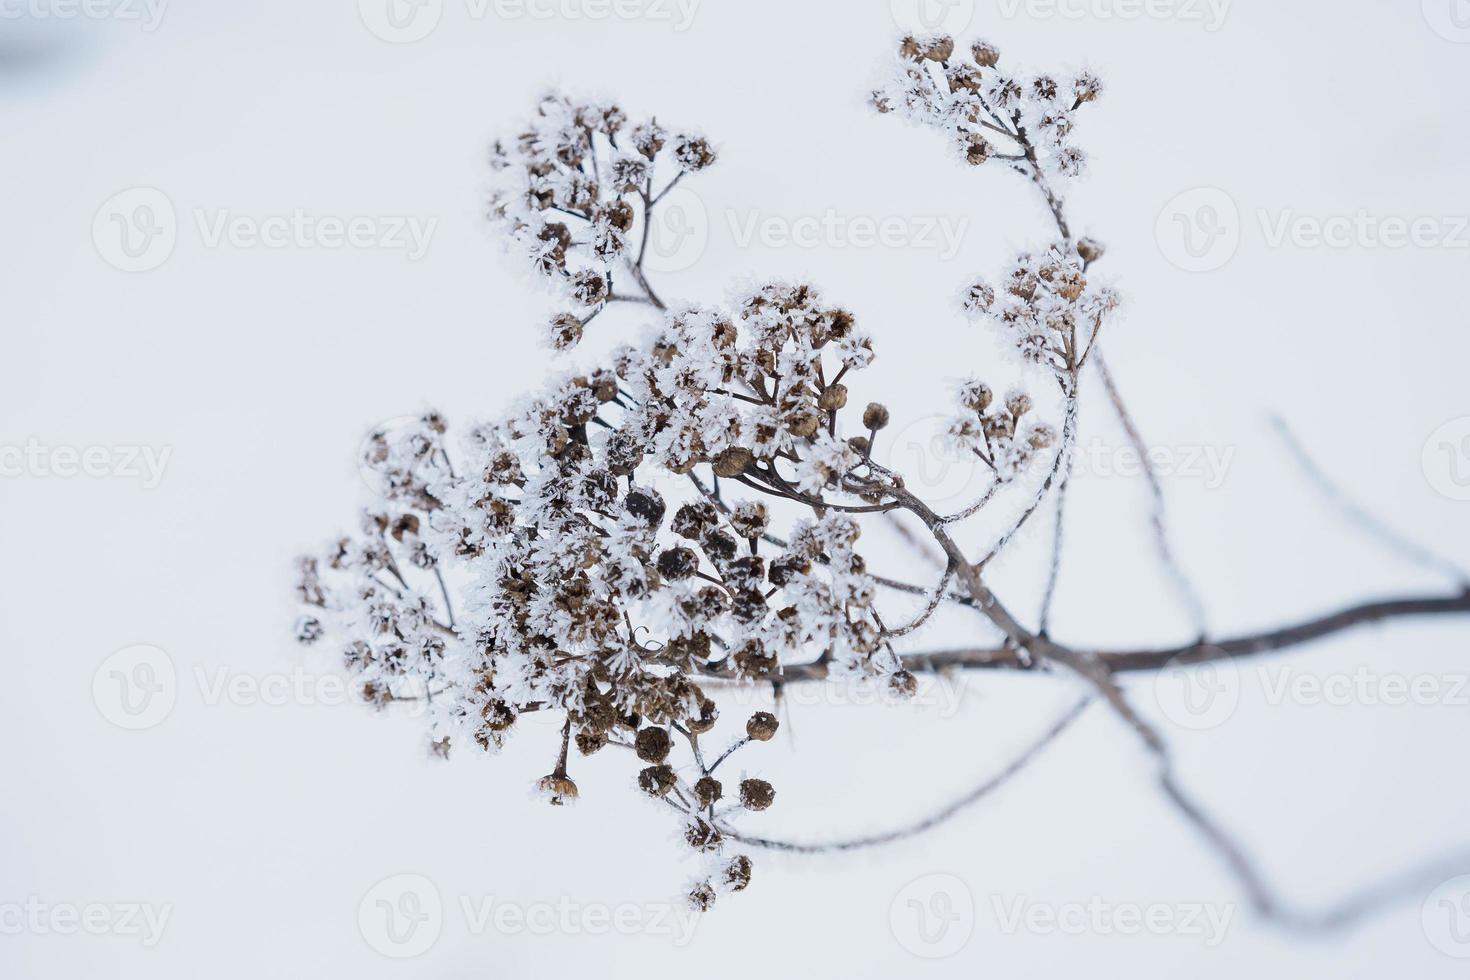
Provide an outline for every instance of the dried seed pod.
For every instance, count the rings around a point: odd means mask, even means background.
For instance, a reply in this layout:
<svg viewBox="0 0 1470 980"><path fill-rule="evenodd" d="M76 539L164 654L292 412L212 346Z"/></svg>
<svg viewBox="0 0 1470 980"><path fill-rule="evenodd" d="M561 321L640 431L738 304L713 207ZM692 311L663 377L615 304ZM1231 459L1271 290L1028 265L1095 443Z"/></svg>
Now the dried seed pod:
<svg viewBox="0 0 1470 980"><path fill-rule="evenodd" d="M839 383L834 383L823 390L818 399L818 406L821 410L830 412L840 410L847 404L848 392L846 386Z"/></svg>
<svg viewBox="0 0 1470 980"><path fill-rule="evenodd" d="M736 855L726 866L723 872L723 884L732 892L742 891L747 887L751 879L752 863L749 857L745 855Z"/></svg>
<svg viewBox="0 0 1470 980"><path fill-rule="evenodd" d="M638 779L639 788L652 797L663 797L672 790L677 783L677 775L671 766L664 764L647 767L640 771Z"/></svg>
<svg viewBox="0 0 1470 980"><path fill-rule="evenodd" d="M697 851L708 852L718 851L723 842L723 836L712 824L701 818L695 818L686 826L685 833L686 842Z"/></svg>
<svg viewBox="0 0 1470 980"><path fill-rule="evenodd" d="M747 723L746 730L748 737L757 741L770 741L775 735L779 726L777 718L769 712L760 711L752 714Z"/></svg>
<svg viewBox="0 0 1470 980"><path fill-rule="evenodd" d="M631 488L625 498L625 507L629 513L651 527L657 527L661 522L666 510L666 505L661 495L653 490L645 488Z"/></svg>
<svg viewBox="0 0 1470 980"><path fill-rule="evenodd" d="M698 571L699 563L698 555L691 549L681 546L668 549L661 553L657 562L657 568L661 576L672 581L682 580L693 575Z"/></svg>
<svg viewBox="0 0 1470 980"><path fill-rule="evenodd" d="M713 887L707 882L702 882L695 885L688 894L689 906L694 910L700 912L708 911L714 904L716 900L716 893Z"/></svg>
<svg viewBox="0 0 1470 980"><path fill-rule="evenodd" d="M885 428L890 422L889 410L882 403L873 402L868 404L863 415L863 426L872 432Z"/></svg>
<svg viewBox="0 0 1470 980"><path fill-rule="evenodd" d="M635 752L641 760L651 763L662 763L670 753L672 746L671 737L665 729L657 727L645 727L638 732L635 738Z"/></svg>
<svg viewBox="0 0 1470 980"><path fill-rule="evenodd" d="M1077 250L1079 255L1085 262L1090 263L1094 262L1101 258L1105 251L1105 247L1094 239L1085 236L1077 242Z"/></svg>
<svg viewBox="0 0 1470 980"><path fill-rule="evenodd" d="M576 733L575 742L580 753L585 756L593 755L608 744L609 739L605 729L586 728Z"/></svg>
<svg viewBox="0 0 1470 980"><path fill-rule="evenodd" d="M720 800L722 796L722 785L720 781L711 776L703 776L695 783L693 788L696 800L701 808L707 807Z"/></svg>
<svg viewBox="0 0 1470 980"><path fill-rule="evenodd" d="M714 473L718 476L726 478L732 478L740 476L754 461L754 455L750 450L743 447L733 447L722 452L715 457L712 466Z"/></svg>
<svg viewBox="0 0 1470 980"><path fill-rule="evenodd" d="M697 715L691 714L686 720L686 726L692 734L703 734L713 728L718 718L718 708L714 701L705 697L699 704L699 711Z"/></svg>
<svg viewBox="0 0 1470 980"><path fill-rule="evenodd" d="M974 42L971 49L972 56L977 65L984 67L994 67L998 62L1000 55L998 47L986 40L981 39Z"/></svg>
<svg viewBox="0 0 1470 980"><path fill-rule="evenodd" d="M774 799L774 790L770 783L764 780L756 778L743 779L740 785L740 803L747 809L754 811L766 810L772 803Z"/></svg>

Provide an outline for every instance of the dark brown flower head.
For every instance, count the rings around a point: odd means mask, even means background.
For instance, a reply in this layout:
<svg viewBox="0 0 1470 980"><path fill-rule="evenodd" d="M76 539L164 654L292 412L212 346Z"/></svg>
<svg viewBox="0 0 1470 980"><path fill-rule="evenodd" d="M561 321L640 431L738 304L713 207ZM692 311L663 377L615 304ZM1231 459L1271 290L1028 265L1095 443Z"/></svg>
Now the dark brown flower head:
<svg viewBox="0 0 1470 980"><path fill-rule="evenodd" d="M635 738L635 751L639 758L648 763L662 763L668 756L672 747L671 737L665 729L657 727L645 727L638 732Z"/></svg>
<svg viewBox="0 0 1470 980"><path fill-rule="evenodd" d="M646 767L639 772L638 782L640 789L651 796L662 797L669 793L677 783L677 775L671 766L663 764Z"/></svg>
<svg viewBox="0 0 1470 980"><path fill-rule="evenodd" d="M770 783L764 780L756 778L748 778L741 781L739 794L741 805L752 811L759 811L767 809L772 803L774 799L774 790Z"/></svg>
<svg viewBox="0 0 1470 980"><path fill-rule="evenodd" d="M695 783L693 788L696 801L701 808L709 807L722 798L722 785L719 780L709 776L703 776Z"/></svg>

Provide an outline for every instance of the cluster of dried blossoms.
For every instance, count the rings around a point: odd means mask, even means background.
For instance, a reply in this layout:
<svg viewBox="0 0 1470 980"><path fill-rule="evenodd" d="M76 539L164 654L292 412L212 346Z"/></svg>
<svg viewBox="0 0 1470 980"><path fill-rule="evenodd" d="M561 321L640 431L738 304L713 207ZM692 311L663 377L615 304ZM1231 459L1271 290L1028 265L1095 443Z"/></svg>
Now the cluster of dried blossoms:
<svg viewBox="0 0 1470 980"><path fill-rule="evenodd" d="M558 94L543 98L532 120L514 140L494 142L490 162L505 184L492 197L488 214L532 267L574 309L554 315L546 326L549 343L557 350L568 350L580 341L584 326L611 301L623 299L657 302L641 270L654 206L684 175L704 170L715 162L716 152L705 138L687 133L671 133L653 119L630 126L623 110L611 103L580 103ZM615 290L615 273L626 272L640 291L622 297ZM662 188L655 192L656 170L674 171Z"/></svg>
<svg viewBox="0 0 1470 980"><path fill-rule="evenodd" d="M561 377L496 422L472 427L453 440L437 413L370 435L363 458L383 503L364 514L359 531L300 564L298 637L308 644L333 636L368 700L380 706L411 699L428 708L432 746L442 756L461 743L498 750L526 713L551 713L561 724L557 761L538 789L554 805L577 798L571 755L628 754L637 788L682 816L685 839L706 863L688 898L699 909L750 881L750 857L730 851L734 821L773 802L770 783L747 777L730 793L715 774L734 751L775 736L776 717L757 711L718 754L710 750L721 683L778 683L792 665L811 665L911 696L917 686L893 645L933 612L951 577L948 571L918 620L890 630L874 605L878 585L857 548L863 517L914 505L901 476L872 459L874 441L890 422L886 406L850 399L848 384L874 357L873 345L849 311L827 304L809 284L770 283L749 291L726 310L689 305L667 310L642 275L641 248L630 245L636 206L645 220L656 202L653 167L667 153L681 175L709 166L715 154L700 137L668 135L653 121L629 128L620 109L555 98L543 100L533 124L509 147L496 144L496 168L514 171L519 185L497 197L491 214L578 309L552 321L556 347L575 345L586 322L608 303L630 298L664 311L641 344L619 348L601 369ZM1086 283L1086 253L1059 245L1019 260L999 296L981 281L969 288L967 308L997 320L1029 358L1074 378L1114 296ZM1050 104L1058 121L1067 114L1049 85L1030 84L1021 92L995 70L991 48L975 47L982 68L950 69L952 42L904 40L903 76L919 94L933 64L953 83L947 96L913 94L900 103L913 115L931 103L950 125L987 127L968 109L994 103L1015 126ZM979 456L994 472L992 491L1010 482L1058 438L1020 391L997 402L987 386L971 381L959 391L963 413L950 429L957 450ZM794 509L805 516L772 528L773 511ZM638 296L619 296L613 277L638 284Z"/></svg>
<svg viewBox="0 0 1470 980"><path fill-rule="evenodd" d="M1046 173L1074 177L1084 173L1087 155L1071 141L1076 110L1101 95L1102 81L1087 71L1061 81L1049 74L1013 75L999 67L1000 53L994 44L980 39L971 46L969 60L955 57L955 40L946 34L904 37L890 78L872 93L871 102L881 112L895 112L912 121L947 132L957 153L973 166L995 160L1017 165L1032 164Z"/></svg>

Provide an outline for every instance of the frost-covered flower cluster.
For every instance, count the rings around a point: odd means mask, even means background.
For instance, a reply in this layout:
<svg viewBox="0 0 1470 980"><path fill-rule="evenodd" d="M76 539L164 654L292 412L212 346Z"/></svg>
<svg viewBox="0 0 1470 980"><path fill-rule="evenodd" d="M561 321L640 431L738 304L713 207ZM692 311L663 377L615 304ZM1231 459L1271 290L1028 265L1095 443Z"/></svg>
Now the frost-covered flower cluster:
<svg viewBox="0 0 1470 980"><path fill-rule="evenodd" d="M1035 252L1018 254L1003 278L999 292L981 278L971 283L962 299L965 310L971 317L992 322L1027 362L1049 367L1068 391L1091 350L1107 318L1121 303L1115 290L1090 280L1086 267L1100 252L1100 247L1085 238L1075 245L1062 241Z"/></svg>
<svg viewBox="0 0 1470 980"><path fill-rule="evenodd" d="M961 410L948 427L948 437L961 452L972 453L986 464L1000 483L1007 482L1023 471L1037 452L1052 446L1056 439L1056 431L1048 424L1023 418L1032 412L1033 402L1027 394L1018 390L1010 391L1002 402L996 403L991 389L981 382L972 380L961 385L958 399Z"/></svg>
<svg viewBox="0 0 1470 980"><path fill-rule="evenodd" d="M716 151L705 138L688 132L671 132L653 120L630 125L624 110L611 103L579 102L555 93L542 99L532 120L517 137L492 144L491 165L503 179L488 208L491 219L504 231L513 247L572 309L552 316L546 327L549 343L560 351L578 344L584 326L605 304L616 299L615 282L629 277L643 293L631 292L626 298L648 299L648 290L638 266L646 239L649 216L661 196L686 174L700 171L715 163ZM654 191L656 171L672 171L661 191ZM632 237L641 214L643 231L636 240Z"/></svg>
<svg viewBox="0 0 1470 980"><path fill-rule="evenodd" d="M863 435L842 439L849 376L872 361L873 346L847 311L826 305L811 286L773 283L748 292L729 312L692 306L667 315L641 345L618 349L609 368L560 378L498 422L471 428L452 450L438 414L369 436L363 460L386 504L365 513L358 533L301 562L297 595L310 610L297 629L304 643L331 634L374 703L427 699L432 705L433 743L443 752L460 743L498 749L529 711L564 714L562 754L539 788L553 804L578 796L568 769L568 746L590 756L615 743L648 764L636 776L642 790L684 813L695 850L719 855L727 822L740 811L765 809L774 795L760 779L742 782L737 802L717 807L723 790L701 760L692 783L668 760L675 732L700 759L699 737L714 728L720 711L700 679L779 680L784 665L821 661L829 670L912 690L873 608L875 585L857 548L864 500L884 500L890 477L868 458L869 438L887 423L887 410L873 403L862 412ZM775 537L767 502L715 492L718 480L812 512ZM745 741L769 738L776 721L758 714L749 721ZM708 466L710 485L695 471Z"/></svg>
<svg viewBox="0 0 1470 980"><path fill-rule="evenodd" d="M1013 74L999 66L1000 51L988 41L976 41L965 55L956 56L955 39L943 34L903 37L887 79L871 93L871 104L881 112L892 113L948 134L954 151L972 166L995 160L1073 178L1085 172L1086 154L1072 142L1076 111L1102 94L1102 81L1088 71L1062 78L1047 74Z"/></svg>

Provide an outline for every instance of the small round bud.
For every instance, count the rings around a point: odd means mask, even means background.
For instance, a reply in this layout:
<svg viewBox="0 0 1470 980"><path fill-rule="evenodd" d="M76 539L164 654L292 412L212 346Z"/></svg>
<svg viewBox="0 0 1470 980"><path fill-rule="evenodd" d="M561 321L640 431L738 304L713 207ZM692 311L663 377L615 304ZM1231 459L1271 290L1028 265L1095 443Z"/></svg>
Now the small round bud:
<svg viewBox="0 0 1470 980"><path fill-rule="evenodd" d="M746 725L747 735L753 740L762 742L771 740L775 735L779 726L778 720L772 713L762 711L753 713Z"/></svg>
<svg viewBox="0 0 1470 980"><path fill-rule="evenodd" d="M755 778L743 779L740 785L740 803L747 809L754 811L766 810L772 803L774 799L774 790L770 783L764 780Z"/></svg>
<svg viewBox="0 0 1470 980"><path fill-rule="evenodd" d="M986 40L978 40L972 45L971 52L976 64L982 67L994 67L998 62L1000 55L999 49L992 43Z"/></svg>
<svg viewBox="0 0 1470 980"><path fill-rule="evenodd" d="M1027 443L1034 449L1043 449L1050 446L1055 442L1056 432L1048 425L1040 424L1031 428L1027 435Z"/></svg>
<svg viewBox="0 0 1470 980"><path fill-rule="evenodd" d="M661 495L653 490L645 488L631 488L625 498L625 506L628 512L651 527L657 527L661 522L666 509L666 505Z"/></svg>
<svg viewBox="0 0 1470 980"><path fill-rule="evenodd" d="M754 455L749 449L742 447L733 447L723 451L715 457L712 466L714 473L718 476L726 478L732 478L740 476L754 461Z"/></svg>
<svg viewBox="0 0 1470 980"><path fill-rule="evenodd" d="M1077 250L1079 255L1085 262L1090 263L1094 262L1101 258L1105 251L1105 247L1094 239L1088 237L1080 239L1077 243Z"/></svg>
<svg viewBox="0 0 1470 980"><path fill-rule="evenodd" d="M954 41L952 37L947 35L940 35L932 38L922 50L922 56L930 61L941 62L948 60L952 56L954 49Z"/></svg>
<svg viewBox="0 0 1470 980"><path fill-rule="evenodd" d="M993 402L993 392L988 386L977 381L965 383L960 392L960 401L965 407L978 414L984 413Z"/></svg>
<svg viewBox="0 0 1470 980"><path fill-rule="evenodd" d="M672 747L672 741L667 731L657 727L646 727L639 731L635 737L635 751L639 758L646 762L653 763L661 763L667 758Z"/></svg>
<svg viewBox="0 0 1470 980"><path fill-rule="evenodd" d="M889 424L890 414L886 406L876 402L868 403L863 415L863 426L871 431L881 430Z"/></svg>
<svg viewBox="0 0 1470 980"><path fill-rule="evenodd" d="M1007 395L1006 406L1011 415L1019 417L1027 413L1033 407L1031 398L1025 392L1013 392Z"/></svg>
<svg viewBox="0 0 1470 980"><path fill-rule="evenodd" d="M859 435L851 437L847 440L849 446L852 450L860 455L866 456L870 451L870 441L868 437Z"/></svg>
<svg viewBox="0 0 1470 980"><path fill-rule="evenodd" d="M818 399L818 406L824 411L830 412L840 410L847 405L848 392L846 386L839 383L834 383L823 390Z"/></svg>
<svg viewBox="0 0 1470 980"><path fill-rule="evenodd" d="M796 411L787 415L785 420L788 431L799 438L810 438L815 435L821 424L821 419L817 414L807 411Z"/></svg>

